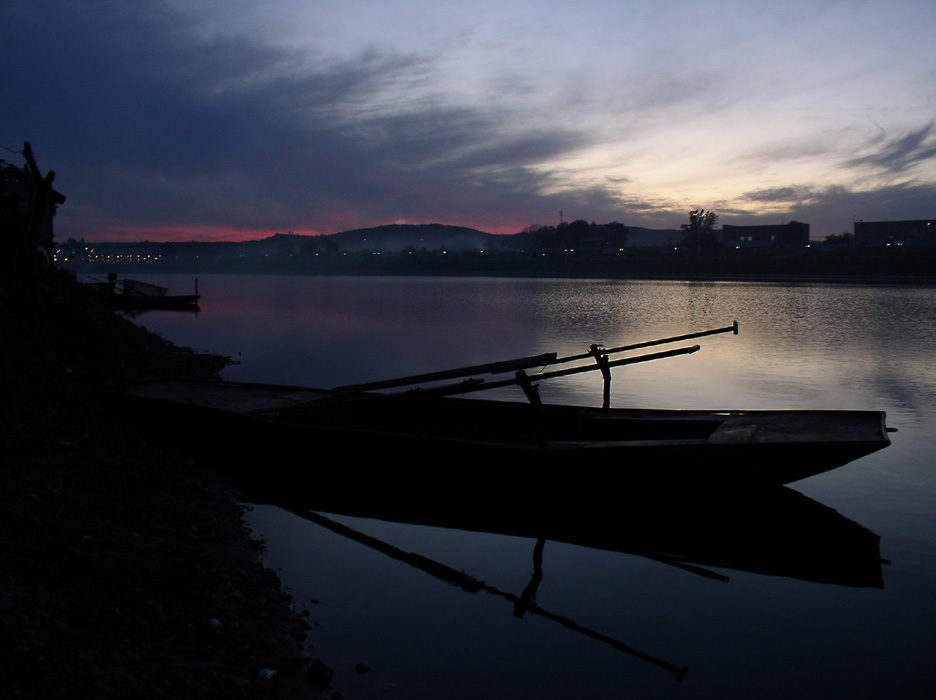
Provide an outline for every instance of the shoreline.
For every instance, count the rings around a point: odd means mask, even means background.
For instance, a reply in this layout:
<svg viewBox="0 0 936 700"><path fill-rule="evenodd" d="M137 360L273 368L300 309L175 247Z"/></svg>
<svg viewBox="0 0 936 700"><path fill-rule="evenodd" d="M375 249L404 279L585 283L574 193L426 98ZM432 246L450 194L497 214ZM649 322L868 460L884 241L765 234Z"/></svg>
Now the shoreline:
<svg viewBox="0 0 936 700"><path fill-rule="evenodd" d="M214 376L230 359L180 348L91 303L73 284L53 279L28 301L0 287L0 320L12 331L0 354L6 399L0 408L5 454L0 502L0 534L7 563L0 570L0 663L5 679L5 697L109 697L261 698L294 697L306 662L295 646L308 623L294 611L276 573L262 566L260 546L242 519L247 508L225 476L191 461L175 447L109 407L94 393L101 386L158 374ZM263 669L276 669L271 679L263 678Z"/></svg>
<svg viewBox="0 0 936 700"><path fill-rule="evenodd" d="M757 273L710 273L585 271L542 270L538 271L520 270L382 270L366 271L356 270L314 271L299 269L231 270L183 266L158 269L154 267L129 264L125 268L121 265L68 268L77 275L105 274L120 269L119 275L258 275L326 277L475 277L537 279L605 279L647 281L731 282L828 284L918 286L936 286L936 276L908 275L815 274L779 273L775 274Z"/></svg>

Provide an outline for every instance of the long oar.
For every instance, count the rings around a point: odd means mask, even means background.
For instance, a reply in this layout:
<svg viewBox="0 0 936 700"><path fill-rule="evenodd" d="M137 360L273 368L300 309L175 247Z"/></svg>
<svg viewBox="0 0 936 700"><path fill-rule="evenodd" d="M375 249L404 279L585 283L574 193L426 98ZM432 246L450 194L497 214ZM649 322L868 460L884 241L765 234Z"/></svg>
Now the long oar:
<svg viewBox="0 0 936 700"><path fill-rule="evenodd" d="M714 329L654 340L607 349L601 348L600 353L604 355L608 355L652 346L677 342L718 334L731 332L736 335L739 333L739 323L736 321L730 326ZM570 356L557 360L557 363L561 363L594 357L594 353L590 351L586 353Z"/></svg>
<svg viewBox="0 0 936 700"><path fill-rule="evenodd" d="M422 390L416 389L409 393L415 395L421 395L425 394L442 396L460 394L515 385L523 386L533 379L542 380L573 375L582 373L602 370L602 365L597 364L579 366L538 374L532 377L527 376L522 370L518 370L514 378L490 382L480 380L442 387ZM700 350L700 345L696 345L677 349L611 361L604 364L605 368L639 363L694 353Z"/></svg>
<svg viewBox="0 0 936 700"><path fill-rule="evenodd" d="M325 408L336 402L347 402L416 399L457 395L516 385L520 385L530 397L530 380L542 380L588 372L607 370L612 367L639 363L694 353L700 350L699 344L693 346L604 362L556 370L529 377L522 369L518 369L512 378L489 382L479 378L469 378L458 383L425 388L417 387L404 392L360 394L357 392L333 390L333 397L326 399L318 399L291 407L305 409L314 407Z"/></svg>
<svg viewBox="0 0 936 700"><path fill-rule="evenodd" d="M559 358L556 353L547 353L525 358L470 366L385 380L336 387L331 391L337 395L374 391L443 380L467 377L477 374L497 374L550 365L563 364L587 358L595 358L594 351ZM600 353L605 356L622 352L729 332L738 334L739 326L737 320L730 326L606 349L600 348Z"/></svg>
<svg viewBox="0 0 936 700"><path fill-rule="evenodd" d="M545 353L536 356L483 364L409 376L393 379L337 387L331 391L337 394L364 392L456 378L485 373L496 374L543 366L557 362L557 353Z"/></svg>

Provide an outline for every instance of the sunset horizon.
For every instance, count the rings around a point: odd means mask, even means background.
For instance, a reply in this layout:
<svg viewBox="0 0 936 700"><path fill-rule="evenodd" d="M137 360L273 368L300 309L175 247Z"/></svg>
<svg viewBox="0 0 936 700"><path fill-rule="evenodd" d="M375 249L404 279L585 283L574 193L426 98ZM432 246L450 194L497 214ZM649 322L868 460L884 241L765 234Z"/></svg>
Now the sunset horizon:
<svg viewBox="0 0 936 700"><path fill-rule="evenodd" d="M8 103L0 131L0 159L19 167L23 142L30 142L41 168L56 171L55 188L68 197L55 222L59 237L108 240L252 240L290 231L313 236L401 222L457 224L500 235L576 219L658 229L678 228L695 208L715 210L724 222L748 225L808 222L814 239L844 233L857 220L931 219L936 198L936 115L929 43L936 20L936 7L922 0L836 4L804 0L768 7L733 1L618 4L601 0L574 8L533 1L509 7L481 0L447 8L422 0L387 5L366 0L347 3L212 1L145 0L132 6L108 0L90 6L65 0L9 1L0 8L0 37L9 54L31 57L0 78Z"/></svg>

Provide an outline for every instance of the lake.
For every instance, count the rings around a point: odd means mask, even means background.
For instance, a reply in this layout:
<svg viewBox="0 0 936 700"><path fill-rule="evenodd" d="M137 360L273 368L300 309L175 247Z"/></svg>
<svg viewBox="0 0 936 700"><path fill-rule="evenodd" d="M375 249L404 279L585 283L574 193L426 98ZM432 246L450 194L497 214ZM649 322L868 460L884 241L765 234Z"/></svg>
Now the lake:
<svg viewBox="0 0 936 700"><path fill-rule="evenodd" d="M791 484L783 504L736 510L729 504L696 499L691 520L661 504L661 528L705 534L706 512L730 524L719 533L699 537L716 550L736 534L747 535L747 550L722 563L686 567L638 549L632 542L651 534L629 520L626 487L612 483L601 497L603 522L620 517L625 552L582 543L321 513L306 518L272 505L255 505L248 523L267 542L266 564L278 570L299 608L310 610L309 653L336 669L332 686L349 698L697 698L917 698L931 693L931 657L936 641L936 419L936 288L847 284L402 277L200 276L201 313L149 312L135 321L179 344L231 356L239 362L223 371L226 379L329 387L555 351L562 356L584 352L592 342L609 347L740 323L741 332L702 338L698 353L615 369L610 405L670 408L849 408L887 411L893 445L834 471ZM797 567L803 551L774 548L793 528L814 528L812 516L881 538L871 575L825 578L810 572L851 553L808 534L802 546L817 549L806 567ZM548 402L601 405L601 377L589 373L542 383L539 393ZM472 592L394 553L413 553L484 584ZM296 469L341 468L341 455L322 456L313 447L297 458ZM186 294L194 284L189 276L137 276ZM459 499L441 477L439 484L426 484L427 497ZM535 589L536 611L517 606L523 592ZM620 513L607 511L616 489L621 489ZM525 400L519 391L499 388L501 398ZM750 537L754 527L764 528L764 540Z"/></svg>

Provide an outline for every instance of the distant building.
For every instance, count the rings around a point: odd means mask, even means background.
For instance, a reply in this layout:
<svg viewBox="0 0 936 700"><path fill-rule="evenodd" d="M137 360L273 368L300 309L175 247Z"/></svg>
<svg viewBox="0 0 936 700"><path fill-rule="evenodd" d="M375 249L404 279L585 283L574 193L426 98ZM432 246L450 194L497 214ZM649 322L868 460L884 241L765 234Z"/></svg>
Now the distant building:
<svg viewBox="0 0 936 700"><path fill-rule="evenodd" d="M936 246L936 220L906 220L904 221L889 221L869 222L859 221L854 223L854 235L855 245L859 247L918 246Z"/></svg>
<svg viewBox="0 0 936 700"><path fill-rule="evenodd" d="M673 251L680 245L684 232L678 229L649 229L641 227L627 227L626 249L638 249L646 251Z"/></svg>
<svg viewBox="0 0 936 700"><path fill-rule="evenodd" d="M788 224L772 225L744 226L723 225L721 233L722 237L722 244L725 249L756 250L762 251L800 249L807 247L810 242L810 224L792 221Z"/></svg>

